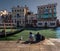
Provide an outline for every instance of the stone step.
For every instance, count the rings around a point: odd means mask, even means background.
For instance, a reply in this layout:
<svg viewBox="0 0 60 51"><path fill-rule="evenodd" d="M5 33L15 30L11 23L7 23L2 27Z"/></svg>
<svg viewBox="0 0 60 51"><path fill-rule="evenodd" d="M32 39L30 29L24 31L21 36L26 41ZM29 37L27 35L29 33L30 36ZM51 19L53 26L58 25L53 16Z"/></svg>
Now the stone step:
<svg viewBox="0 0 60 51"><path fill-rule="evenodd" d="M56 39L58 40L54 39L45 39L45 40L35 44L22 44L20 43L24 41L22 41L18 43L15 43L18 41L0 41L0 51L59 51L60 49L60 42L57 42L60 40ZM58 43L59 43L59 44L58 45Z"/></svg>

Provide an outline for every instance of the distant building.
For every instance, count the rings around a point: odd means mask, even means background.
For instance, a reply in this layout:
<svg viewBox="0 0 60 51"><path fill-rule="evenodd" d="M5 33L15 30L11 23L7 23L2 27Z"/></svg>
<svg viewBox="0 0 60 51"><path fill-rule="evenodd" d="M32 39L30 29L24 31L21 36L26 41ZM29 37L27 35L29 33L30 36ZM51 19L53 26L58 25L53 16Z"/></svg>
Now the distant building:
<svg viewBox="0 0 60 51"><path fill-rule="evenodd" d="M30 12L28 7L25 5L24 7L22 6L16 5L18 6L12 7L12 12L7 12L9 11L5 10L0 11L0 28L2 26L3 28L4 24L7 26L14 27L18 27L22 26L23 27L27 26L30 27L28 26L39 27L57 27L55 26L59 25L59 20L57 19L56 12L57 14L56 9L57 4L56 3L54 4L43 5L36 7L38 8L37 13L38 14L33 14L33 12Z"/></svg>
<svg viewBox="0 0 60 51"><path fill-rule="evenodd" d="M8 13L8 11L6 10L1 10L0 12L0 16L5 15L9 14Z"/></svg>
<svg viewBox="0 0 60 51"><path fill-rule="evenodd" d="M8 11L6 10L1 10L0 13L0 27L4 27L4 22L5 24L7 25L7 23L6 23L5 22L7 22L8 13Z"/></svg>
<svg viewBox="0 0 60 51"><path fill-rule="evenodd" d="M26 20L26 15L28 11L28 8L25 4L25 7L19 6L19 5L16 7L12 7L12 16L13 22L17 27L21 26L25 26L25 20L26 22L25 18Z"/></svg>
<svg viewBox="0 0 60 51"><path fill-rule="evenodd" d="M37 20L37 14L30 13L31 14L28 14L27 18L28 20L28 24L34 27L36 26Z"/></svg>
<svg viewBox="0 0 60 51"><path fill-rule="evenodd" d="M37 26L40 27L56 27L57 25L57 19L56 12L57 14L56 9L57 4L49 4L47 5L42 5L37 7L38 9L37 14L38 12L38 16L37 19L38 17Z"/></svg>

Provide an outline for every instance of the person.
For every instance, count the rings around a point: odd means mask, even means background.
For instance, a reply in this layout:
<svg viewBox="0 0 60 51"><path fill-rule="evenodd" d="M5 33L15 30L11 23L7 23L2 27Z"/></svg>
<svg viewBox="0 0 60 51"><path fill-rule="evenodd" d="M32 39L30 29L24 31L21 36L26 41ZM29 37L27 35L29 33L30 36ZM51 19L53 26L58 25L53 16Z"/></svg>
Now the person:
<svg viewBox="0 0 60 51"><path fill-rule="evenodd" d="M35 35L35 38L36 42L40 42L41 40L41 36L39 32Z"/></svg>
<svg viewBox="0 0 60 51"><path fill-rule="evenodd" d="M45 40L45 37L38 32L35 36L36 42L39 42Z"/></svg>
<svg viewBox="0 0 60 51"><path fill-rule="evenodd" d="M31 31L29 34L29 42L31 42L31 44L34 40L34 36Z"/></svg>
<svg viewBox="0 0 60 51"><path fill-rule="evenodd" d="M27 41L24 42L24 44L25 44L32 43L30 44L34 43L34 34L31 33L33 32L29 32L29 36Z"/></svg>

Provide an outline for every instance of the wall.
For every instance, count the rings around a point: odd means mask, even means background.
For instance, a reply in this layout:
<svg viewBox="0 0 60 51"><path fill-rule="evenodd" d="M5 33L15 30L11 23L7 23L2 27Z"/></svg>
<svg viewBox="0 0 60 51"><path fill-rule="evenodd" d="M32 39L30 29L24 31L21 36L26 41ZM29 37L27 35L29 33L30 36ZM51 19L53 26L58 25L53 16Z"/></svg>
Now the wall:
<svg viewBox="0 0 60 51"><path fill-rule="evenodd" d="M45 27L45 24L46 23L48 24L46 26L49 27L56 27L57 26L56 21L37 21L37 27ZM51 25L50 23L55 23L55 25ZM42 23L40 26L39 23Z"/></svg>

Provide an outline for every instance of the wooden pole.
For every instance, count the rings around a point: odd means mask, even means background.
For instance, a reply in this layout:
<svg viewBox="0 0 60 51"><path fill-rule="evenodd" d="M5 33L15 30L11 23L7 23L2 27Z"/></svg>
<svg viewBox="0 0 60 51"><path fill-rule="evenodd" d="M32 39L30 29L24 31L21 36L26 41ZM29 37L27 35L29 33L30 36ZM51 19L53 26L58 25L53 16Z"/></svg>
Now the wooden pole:
<svg viewBox="0 0 60 51"><path fill-rule="evenodd" d="M11 31L13 31L12 28L12 19L11 22Z"/></svg>
<svg viewBox="0 0 60 51"><path fill-rule="evenodd" d="M4 23L4 29L5 37L6 39L6 30L5 21Z"/></svg>
<svg viewBox="0 0 60 51"><path fill-rule="evenodd" d="M9 17L9 22L11 25L11 33L13 31L12 28L12 23L11 14Z"/></svg>

